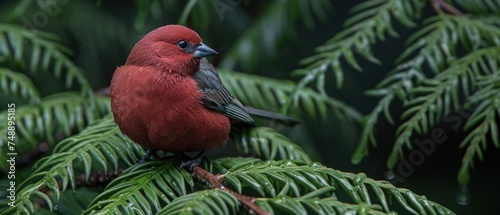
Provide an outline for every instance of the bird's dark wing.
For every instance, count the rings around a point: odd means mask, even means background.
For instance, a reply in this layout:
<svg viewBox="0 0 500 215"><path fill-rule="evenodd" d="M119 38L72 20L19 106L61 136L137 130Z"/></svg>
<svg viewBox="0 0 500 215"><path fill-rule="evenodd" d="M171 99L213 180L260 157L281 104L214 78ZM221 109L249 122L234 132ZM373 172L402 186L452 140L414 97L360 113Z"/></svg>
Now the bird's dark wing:
<svg viewBox="0 0 500 215"><path fill-rule="evenodd" d="M234 99L224 86L217 73L214 67L203 57L200 62L200 70L195 73L193 77L196 82L197 82L198 88L203 94L202 99L204 106L209 109L219 112L227 116L232 119L246 123L253 124L254 121L252 117L246 112L241 104L238 100Z"/></svg>
<svg viewBox="0 0 500 215"><path fill-rule="evenodd" d="M264 110L255 108L248 106L243 106L243 109L249 114L254 117L259 117L275 121L287 126L293 126L302 123L302 121L296 118L291 117L287 116L277 113Z"/></svg>

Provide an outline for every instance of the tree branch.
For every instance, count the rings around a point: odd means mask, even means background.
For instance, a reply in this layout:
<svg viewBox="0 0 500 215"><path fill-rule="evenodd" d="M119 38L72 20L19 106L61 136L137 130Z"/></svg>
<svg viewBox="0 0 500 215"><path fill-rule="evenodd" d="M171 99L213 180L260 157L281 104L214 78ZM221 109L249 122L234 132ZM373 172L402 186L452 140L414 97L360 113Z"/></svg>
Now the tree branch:
<svg viewBox="0 0 500 215"><path fill-rule="evenodd" d="M219 177L213 174L198 166L197 166L192 169L191 173L195 178L204 183L210 186L211 188L223 190L231 194L236 197L239 203L245 208L258 215L271 215L269 213L257 205L255 203L255 197L251 197L240 194L232 190L227 188L219 181Z"/></svg>
<svg viewBox="0 0 500 215"><path fill-rule="evenodd" d="M451 14L458 16L465 16L462 12L457 9L443 0L429 0L433 8L437 13L441 13L443 10Z"/></svg>

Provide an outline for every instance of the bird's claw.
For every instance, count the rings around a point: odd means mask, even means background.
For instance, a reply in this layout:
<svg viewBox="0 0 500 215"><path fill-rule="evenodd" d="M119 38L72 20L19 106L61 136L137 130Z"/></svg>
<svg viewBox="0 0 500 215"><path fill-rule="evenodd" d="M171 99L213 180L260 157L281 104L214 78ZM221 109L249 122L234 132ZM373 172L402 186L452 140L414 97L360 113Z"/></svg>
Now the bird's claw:
<svg viewBox="0 0 500 215"><path fill-rule="evenodd" d="M186 168L190 172L192 172L195 167L200 165L202 161L202 157L198 158L197 158L190 160L183 160L180 165L179 169Z"/></svg>
<svg viewBox="0 0 500 215"><path fill-rule="evenodd" d="M183 158L181 163L179 167L179 169L186 168L189 172L193 172L192 171L195 167L200 165L203 159L203 155L204 151L201 151L200 153L193 158L188 157L187 155L183 154Z"/></svg>
<svg viewBox="0 0 500 215"><path fill-rule="evenodd" d="M155 153L155 150L151 149L148 149L146 152L145 156L140 160L140 163L145 163L143 162L149 161L150 156Z"/></svg>

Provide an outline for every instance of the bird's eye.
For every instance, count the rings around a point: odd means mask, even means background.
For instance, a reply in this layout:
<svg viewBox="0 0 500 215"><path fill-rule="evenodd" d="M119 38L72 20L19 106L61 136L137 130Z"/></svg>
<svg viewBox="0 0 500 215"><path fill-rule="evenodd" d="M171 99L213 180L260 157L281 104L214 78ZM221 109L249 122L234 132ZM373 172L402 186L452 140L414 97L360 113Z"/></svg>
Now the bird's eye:
<svg viewBox="0 0 500 215"><path fill-rule="evenodd" d="M178 46L183 49L187 47L188 45L188 43L186 41L182 40L178 42Z"/></svg>

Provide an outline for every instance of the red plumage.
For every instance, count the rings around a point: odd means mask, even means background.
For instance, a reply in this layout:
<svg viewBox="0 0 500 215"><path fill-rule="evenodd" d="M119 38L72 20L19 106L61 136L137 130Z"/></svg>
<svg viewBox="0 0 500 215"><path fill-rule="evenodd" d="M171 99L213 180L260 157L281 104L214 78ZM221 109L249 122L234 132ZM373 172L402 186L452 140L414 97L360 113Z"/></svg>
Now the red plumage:
<svg viewBox="0 0 500 215"><path fill-rule="evenodd" d="M194 57L197 47L202 46L200 37L193 31L185 27L176 25L168 25L157 29L151 32L138 42L132 50L124 66L118 67L115 72L111 84L111 107L116 122L122 132L136 142L149 149L173 152L181 152L198 151L224 145L227 140L230 129L230 123L228 117L220 113L206 108L202 100L202 93L199 89L197 83L193 78L193 74L199 70L200 64L200 58ZM186 41L193 49L192 53L181 47L181 41Z"/></svg>
<svg viewBox="0 0 500 215"><path fill-rule="evenodd" d="M271 119L290 125L296 124L299 120L267 111L244 106L230 94L224 86L213 66L203 57L216 54L214 50L204 45L197 33L190 29L179 25L168 25L159 28L149 33L134 46L124 66L118 67L115 72L111 84L111 106L115 121L122 132L136 142L149 149L173 152L188 152L205 150L224 145L228 138L231 123L238 122L253 124L253 119L249 114Z"/></svg>

